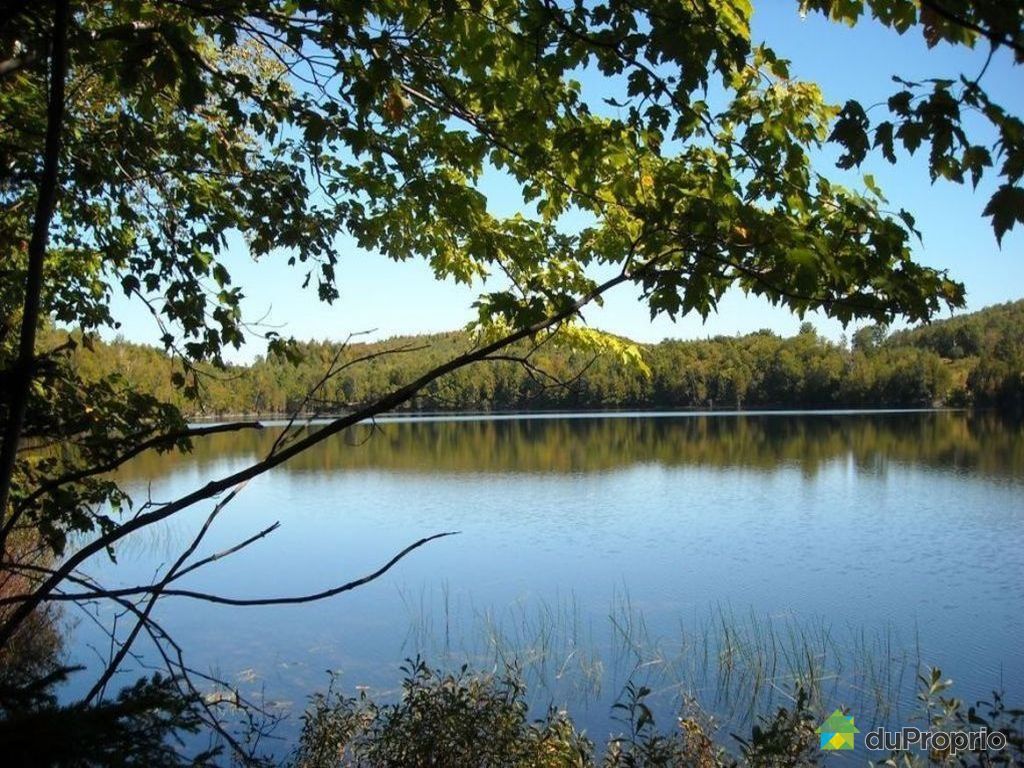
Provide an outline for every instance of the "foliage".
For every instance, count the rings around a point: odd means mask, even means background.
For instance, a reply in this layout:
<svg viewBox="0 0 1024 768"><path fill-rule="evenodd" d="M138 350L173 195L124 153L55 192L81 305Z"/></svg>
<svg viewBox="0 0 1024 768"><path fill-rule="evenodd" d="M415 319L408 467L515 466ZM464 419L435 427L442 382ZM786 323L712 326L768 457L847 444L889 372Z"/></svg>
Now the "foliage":
<svg viewBox="0 0 1024 768"><path fill-rule="evenodd" d="M749 740L733 735L741 746L741 752L747 764L767 768L779 768L818 765L821 754L816 745L816 724L818 720L809 708L809 697L803 689L797 689L792 708L780 707L768 718L761 717L761 723L753 726Z"/></svg>
<svg viewBox="0 0 1024 768"><path fill-rule="evenodd" d="M969 732L981 730L1001 733L1005 738L1006 748L998 752L973 747L954 755L930 751L926 757L917 752L903 751L894 752L877 764L891 768L922 768L928 765L953 765L962 768L980 768L996 765L1017 766L1024 765L1024 710L1007 707L1002 693L993 690L992 701L980 701L971 706L966 706L963 701L947 694L953 682L943 677L941 669L934 667L923 670L918 676L919 692L917 696L924 723L918 726L924 730L954 732Z"/></svg>
<svg viewBox="0 0 1024 768"><path fill-rule="evenodd" d="M888 99L889 118L872 126L865 107L853 99L844 105L829 137L845 150L838 164L847 168L860 165L873 147L890 162L897 163L896 147L900 146L911 155L924 145L929 146L928 165L932 180L943 179L963 185L968 179L976 189L983 176L994 168L1000 183L984 210L1000 243L1007 231L1024 222L1024 122L1005 107L995 102L981 84L989 63L976 75L961 74L958 79L934 78L912 81L893 76L900 89ZM902 34L919 30L931 48L942 42L973 47L983 42L992 46L988 62L1001 46L1009 49L1017 64L1024 62L1024 18L1017 4L995 0L801 0L802 12L818 11L852 26L866 13ZM968 133L963 121L966 115L980 115L995 138L992 142L979 141L976 133Z"/></svg>
<svg viewBox="0 0 1024 768"><path fill-rule="evenodd" d="M660 733L644 700L651 691L629 684L618 707L628 732L610 739L604 755L596 762L592 743L577 731L566 712L550 709L543 719L529 722L525 690L515 669L509 669L499 678L462 669L456 674L445 674L418 660L406 662L400 702L384 705L375 704L363 691L358 698L344 697L333 690L314 696L304 718L304 728L294 760L294 768L388 768L401 766L563 768L673 768L692 765L696 768L767 768L816 764L810 756L806 762L794 762L793 758L815 754L808 748L815 741L813 718L802 696L794 713L782 708L773 718L755 726L749 741L741 741L740 758L734 758L710 739L710 723L700 715L681 718L678 730L668 734Z"/></svg>
<svg viewBox="0 0 1024 768"><path fill-rule="evenodd" d="M0 741L4 746L5 764L15 766L140 766L159 766L212 765L218 751L205 751L190 758L181 751L183 734L198 732L202 724L189 700L172 680L157 674L150 679L142 678L121 690L114 699L89 708L57 705L52 695L43 696L27 708L22 701L12 707L10 701L0 708ZM49 682L65 679L63 674Z"/></svg>
<svg viewBox="0 0 1024 768"><path fill-rule="evenodd" d="M568 713L549 709L546 718L529 723L524 688L515 670L507 669L502 677L469 672L465 666L457 674L444 674L418 659L405 664L401 699L395 704L377 704L363 691L358 698L343 697L331 686L327 693L314 695L303 719L303 732L293 760L293 768L388 768L392 766L439 766L589 768L805 768L827 764L815 731L822 714L812 710L805 692L797 689L791 703L757 719L748 737L733 735L735 754L716 741L716 729L712 721L698 711L684 711L675 730L659 730L645 700L651 690L628 682L617 708L626 731L609 738L602 755L596 759L593 744L576 730ZM920 699L926 729L952 731L998 730L1007 737L1007 749L998 753L971 751L956 756L910 752L891 753L880 765L893 766L957 765L963 768L1024 764L1021 724L1024 712L1007 708L1001 696L965 709L961 701L940 695L950 685L936 668L920 675Z"/></svg>
<svg viewBox="0 0 1024 768"><path fill-rule="evenodd" d="M9 501L34 531L40 534L56 557L63 555L69 536L110 530L128 498L113 481L96 472L81 472L85 468L103 467L115 461L126 451L157 436L169 436L157 446L163 451L189 446L185 437L186 423L175 404L159 399L160 390L151 393L133 386L134 382L112 370L93 377L83 377L74 370L76 358L61 354L50 358L34 380L27 417L21 435L30 450L22 453L18 462L19 480L12 488ZM77 345L74 339L66 338L65 345Z"/></svg>
<svg viewBox="0 0 1024 768"><path fill-rule="evenodd" d="M911 262L907 228L867 197L829 182L811 169L808 150L824 142L836 111L814 85L790 79L774 52L749 40L750 5L740 0L716 0L700 7L671 3L561 7L545 2L492 2L436 14L428 4L297 4L249 0L232 4L126 3L74 5L69 32L68 119L60 159L61 198L48 265L43 312L91 329L115 324L109 302L114 289L147 301L166 330L165 343L189 359L221 360L221 349L242 344L241 288L234 285L223 257L237 232L257 260L277 249L305 268L324 301L337 297L335 237L344 234L395 259L427 258L438 276L467 281L496 270L508 273L513 285L480 296L480 320L525 327L597 286L583 269L590 263L633 265L631 280L644 288L654 312L710 311L725 288L734 283L801 312L816 306L837 317L927 317L945 302L960 303L963 290L944 275ZM5 205L0 225L14 265L23 264L41 155L36 141L46 128L45 62L51 10L49 2L16 12L2 32L5 52L34 58L3 78ZM499 170L537 213L504 217L491 213L476 185L488 167ZM623 117L611 118L583 97L571 73L586 66L626 81L625 93L610 95ZM596 222L573 236L555 226L572 209L587 212ZM716 113L700 96L715 81L729 90L730 98ZM22 267L7 268L15 286Z"/></svg>
<svg viewBox="0 0 1024 768"><path fill-rule="evenodd" d="M938 404L993 406L1020 411L1024 370L1024 302L1015 302L888 335L884 327L869 324L854 333L851 348L820 338L809 324L789 339L766 330L743 336L634 345L648 370L646 374L604 350L549 344L538 349L522 344L509 348L506 359L458 372L427 386L403 408L422 411L461 411L642 408L657 409L725 407L928 407ZM292 345L290 358L272 354L251 363L202 377L200 398L190 403L177 395L178 406L199 415L288 413L294 410L330 414L369 402L472 345L472 336L455 333L395 339L374 343L299 342ZM98 342L71 358L84 381L115 375L134 391L174 400L172 361L155 349L122 341L106 344ZM332 364L338 371L309 397ZM515 358L528 358L532 367L524 367Z"/></svg>
<svg viewBox="0 0 1024 768"><path fill-rule="evenodd" d="M967 397L976 405L994 407L1019 413L1024 411L1024 302L1014 302L988 308L982 312L962 316L911 331L894 334L890 341L893 346L911 345L926 350L931 350L951 361L963 361L959 367L963 377L962 386Z"/></svg>
<svg viewBox="0 0 1024 768"><path fill-rule="evenodd" d="M364 766L368 768L398 768L484 766L561 767L586 766L591 746L561 711L550 710L544 720L528 723L523 685L511 669L501 678L467 673L465 666L456 674L442 674L418 659L406 662L401 701L392 705L377 705L363 693L359 698L345 698L332 689L325 695L316 695L305 715L303 733L295 761L296 768L326 768L330 766Z"/></svg>
<svg viewBox="0 0 1024 768"><path fill-rule="evenodd" d="M359 421L402 405L422 391L439 402L464 390L462 372L516 342L542 345L559 332L574 340L577 356L601 347L639 364L631 345L578 328L581 308L621 284L640 292L653 314L711 313L727 288L736 287L802 314L814 309L841 320L924 320L963 303L963 285L912 258L913 217L886 212L872 183L867 195L840 185L812 165L812 157L831 139L859 162L867 129L855 107L828 104L816 85L790 78L786 61L751 39L749 0L557 3L552 0L475 0L459 3L286 0L72 2L15 0L0 10L0 428L0 551L5 569L22 569L12 537L36 534L52 559L23 594L4 597L0 650L3 654L91 557L109 554L131 533L231 489ZM342 241L402 261L421 257L436 276L477 286L477 346L454 357L433 359L410 380L389 369L387 383L352 395L360 409L238 471L161 505L133 504L108 473L139 452L185 450L206 431L187 427L181 412L199 398L210 369L231 375L223 354L259 332L274 356L291 352L285 339L247 324L240 311L243 290L228 269L232 258L284 259L301 271L319 300L333 302L341 293L336 267ZM998 238L1020 219L1020 120L988 98L977 79L957 87L936 82L924 109L901 97L893 106L904 146L928 138L933 176L975 179L998 159L1001 185L987 207ZM99 331L116 329L115 295L149 308L171 362L158 361L159 386L136 388L132 374L85 361ZM1019 38L1019 14L971 9L964 24L907 11L908 0L872 0L879 20L970 46L980 25L1008 46ZM821 366L804 338L780 366L778 392L792 387L793 358L811 371L798 397L819 398L833 378L831 351ZM695 398L743 403L755 381L739 350L726 349L717 388ZM108 681L148 620L162 580L133 597L136 621L104 673ZM969 137L949 99L981 110L1000 134L991 150ZM935 395L927 359L908 363L897 384L917 402ZM246 411L307 401L273 381L249 389ZM482 191L491 177L522 207L505 214ZM612 396L617 403L634 402L644 379L631 373ZM849 20L863 3L805 3ZM602 75L608 90L594 97L576 79L581 71ZM986 390L1009 377L997 370L977 379ZM345 380L329 367L317 381Z"/></svg>

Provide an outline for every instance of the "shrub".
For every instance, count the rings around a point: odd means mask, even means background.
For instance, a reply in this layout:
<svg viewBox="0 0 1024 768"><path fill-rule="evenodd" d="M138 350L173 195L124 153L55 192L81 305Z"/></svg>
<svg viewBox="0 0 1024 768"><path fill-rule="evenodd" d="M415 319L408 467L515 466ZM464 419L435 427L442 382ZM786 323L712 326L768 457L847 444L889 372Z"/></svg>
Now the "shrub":
<svg viewBox="0 0 1024 768"><path fill-rule="evenodd" d="M713 723L691 703L672 730L660 731L646 702L650 689L629 683L614 710L625 731L610 738L600 759L596 759L593 742L577 730L568 713L551 708L543 719L530 721L521 676L512 668L500 676L471 673L465 665L455 674L440 673L418 659L406 662L400 701L379 706L363 692L357 698L337 694L333 682L326 693L315 695L303 719L303 730L293 764L297 768L597 768L809 768L823 764L828 753L819 750L816 728L820 713L812 712L807 694L798 689L791 705L759 719L748 737L732 736L739 748L734 755L715 741ZM886 756L878 765L905 768L930 765L963 768L987 768L991 766L1024 766L1023 711L1006 707L1001 696L966 709L960 700L943 695L949 684L935 668L920 676L923 720L931 730L998 730L1006 736L1007 748L999 753L969 752L956 755L900 751Z"/></svg>

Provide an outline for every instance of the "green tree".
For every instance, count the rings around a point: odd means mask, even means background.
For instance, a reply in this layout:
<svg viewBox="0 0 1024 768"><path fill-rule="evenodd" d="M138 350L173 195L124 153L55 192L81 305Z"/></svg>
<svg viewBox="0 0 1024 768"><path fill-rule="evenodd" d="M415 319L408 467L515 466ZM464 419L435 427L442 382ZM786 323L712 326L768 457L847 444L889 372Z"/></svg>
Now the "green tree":
<svg viewBox="0 0 1024 768"><path fill-rule="evenodd" d="M11 543L20 533L38 534L52 560L37 569L32 590L1 599L0 654L6 654L33 614L69 590L75 599L112 598L137 619L75 712L106 702L108 683L140 634L153 631L152 608L180 574L199 564L191 556L205 532L151 585L113 595L75 575L90 558L114 552L125 536L220 495L210 521L244 482L300 454L313 444L424 393L444 397L443 378L475 362L508 360L504 350L521 342L520 364L550 339L585 354L610 353L645 370L635 347L584 327L579 311L618 285L634 285L655 315L708 314L730 286L759 295L801 314L814 309L841 320L922 320L963 300L963 286L911 259L912 217L885 213L878 197L843 188L810 163L815 150L831 139L844 145L848 165L862 158L867 127L854 105L829 105L816 85L790 78L786 61L750 38L748 1L558 4L552 0L476 0L460 3L281 0L83 2L15 0L0 11L0 249L0 367L4 384L0 462L0 551L5 569L25 569ZM475 337L403 378L386 379L371 352L320 357L307 347L310 375L296 391L278 381L251 394L256 407L297 408L324 394L354 364L368 366L355 409L314 433L287 433L260 462L210 481L161 507L136 508L106 472L142 452L186 448L212 431L253 426L188 427L179 407L204 396L211 370L230 374L222 353L245 342L247 329L224 253L239 242L255 260L283 251L323 302L338 298L336 239L344 235L397 261L425 258L436 276L474 284L493 276L477 300ZM967 140L955 110L922 109L901 96L893 103L893 133L908 149L930 140L932 173L957 180L967 171L975 180L997 156L1003 185L988 206L998 238L1019 219L1020 121L986 98L979 84L933 85L927 104L955 101L980 109L1000 132L994 153ZM95 332L118 327L110 306L116 291L150 308L173 361L163 374L174 390L165 398L133 392L120 372L89 379L72 364L71 350L93 347ZM966 45L985 38L1015 47L1020 41L1020 4L981 4L953 21L907 0L876 0L869 4L881 21ZM736 344L709 371L707 395L740 405L751 387L751 368ZM481 178L496 172L525 203L520 213L499 215L481 190ZM854 21L864 3L821 1L804 5ZM582 69L606 76L608 91L594 99L573 78ZM271 355L298 356L294 344L267 332ZM875 141L889 157L888 129L877 127ZM629 385L613 396L628 403L643 387Z"/></svg>
<svg viewBox="0 0 1024 768"><path fill-rule="evenodd" d="M856 351L862 352L865 354L870 354L881 346L886 337L887 330L885 326L874 324L858 329L853 335L851 341L851 347Z"/></svg>

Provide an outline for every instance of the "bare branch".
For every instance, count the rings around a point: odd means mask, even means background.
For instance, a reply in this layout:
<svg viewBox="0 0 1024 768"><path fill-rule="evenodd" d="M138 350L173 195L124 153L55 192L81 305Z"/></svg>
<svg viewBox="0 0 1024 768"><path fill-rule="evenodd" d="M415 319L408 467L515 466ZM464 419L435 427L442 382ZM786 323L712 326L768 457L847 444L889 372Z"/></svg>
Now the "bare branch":
<svg viewBox="0 0 1024 768"><path fill-rule="evenodd" d="M185 663L183 649L163 627L151 616L144 616L142 610L130 600L112 596L99 585L86 576L73 574L66 580L87 590L94 600L109 599L121 606L125 613L134 615L140 620L146 633L163 662L164 667L174 680L179 690L185 698L198 703L205 714L204 722L244 761L253 759L252 750L247 750L227 729L211 703L194 682L193 677L222 688L231 689L227 681L192 668ZM249 720L253 721L253 712L272 721L276 720L257 704L240 695L236 689L232 689L233 698L230 703L236 708L247 713ZM52 569L39 566L26 566L20 565L16 567L38 573L52 573ZM59 670L56 674L79 671L83 667L72 667ZM142 658L135 657L141 667L147 667ZM86 610L86 614L93 622L98 620ZM74 602L84 608L84 599Z"/></svg>
<svg viewBox="0 0 1024 768"><path fill-rule="evenodd" d="M214 603L238 606L260 606L310 603L329 598L351 590L375 580L386 573L401 560L415 550L434 540L460 534L458 531L443 532L422 538L404 548L374 572L344 584L311 594L269 598L233 598L190 590L171 589L166 586L194 570L235 552L264 537L280 525L276 523L235 546L197 562L184 569L172 568L159 584L115 589L92 587L88 593L56 592L48 598L48 602L75 602L92 598L102 598L120 600L139 595L151 595L154 599L160 595L185 597ZM33 599L31 594L11 595L0 600L0 605L23 603ZM210 520L197 537L202 539ZM185 557L195 549L194 544ZM214 509L214 516L220 509Z"/></svg>
<svg viewBox="0 0 1024 768"><path fill-rule="evenodd" d="M191 572L244 549L272 533L280 527L280 522L278 521L244 540L230 547L200 560L178 571L170 581L174 581L186 575Z"/></svg>
<svg viewBox="0 0 1024 768"><path fill-rule="evenodd" d="M598 359L598 355L593 355L583 367L567 379L560 378L530 360L530 355L536 350L532 350L529 354L522 356L495 354L486 359L496 362L511 362L522 366L530 378L539 386L542 391L557 389L568 391L577 384Z"/></svg>
<svg viewBox="0 0 1024 768"><path fill-rule="evenodd" d="M348 347L353 335L351 333L337 351L326 372L306 394L301 404L294 409L285 428L278 436L269 451L269 455L274 455L281 445L286 444L288 434L297 419L304 411L317 393L325 386L328 381L349 368L361 363L394 354L419 351L429 347L425 344L417 345L405 344L395 348L380 350L357 357L339 366L338 361Z"/></svg>
<svg viewBox="0 0 1024 768"><path fill-rule="evenodd" d="M112 471L126 462L145 451L171 445L181 440L221 433L253 429L263 429L263 423L257 422L234 422L187 429L155 436L139 443L121 454L103 463L61 476L42 484L34 491L18 504L22 509L43 495L69 483L78 482L89 477ZM13 528L13 524L9 521L7 525Z"/></svg>
<svg viewBox="0 0 1024 768"><path fill-rule="evenodd" d="M226 505L234 498L244 485L244 483L235 488L222 500L213 509L191 543L168 570L162 580L151 588L149 601L139 616L136 623L98 680L82 700L83 704L88 705L94 700L102 697L108 683L130 650L132 645L146 623L162 591L199 545L216 518Z"/></svg>
<svg viewBox="0 0 1024 768"><path fill-rule="evenodd" d="M434 540L459 534L458 530L430 535L419 540L404 548L378 569L370 574L336 587L312 594L271 598L256 598L252 599L232 598L189 590L166 589L162 590L163 595L185 597L220 604L236 606L253 606L290 605L314 602L326 599L351 590L371 582L380 577L411 552Z"/></svg>

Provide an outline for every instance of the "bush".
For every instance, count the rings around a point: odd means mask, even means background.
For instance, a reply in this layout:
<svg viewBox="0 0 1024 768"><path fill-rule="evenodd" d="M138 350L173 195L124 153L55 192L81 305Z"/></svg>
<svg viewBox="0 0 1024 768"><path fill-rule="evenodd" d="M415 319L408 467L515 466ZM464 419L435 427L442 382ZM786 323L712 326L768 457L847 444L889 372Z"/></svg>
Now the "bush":
<svg viewBox="0 0 1024 768"><path fill-rule="evenodd" d="M327 693L314 696L303 718L304 728L294 760L295 768L467 768L594 768L665 768L683 766L698 768L721 768L813 765L814 723L801 693L793 712L783 709L772 719L755 728L749 741L742 740L739 761L713 742L709 720L697 714L679 719L678 728L669 734L660 733L644 700L650 690L630 684L617 708L627 732L611 739L600 762L595 762L593 743L577 730L566 712L550 709L544 719L529 722L524 686L518 673L510 668L502 677L469 673L465 666L457 674L442 674L418 660L406 662L402 698L397 704L377 705L363 692L357 697L343 697L334 688L334 680Z"/></svg>
<svg viewBox="0 0 1024 768"><path fill-rule="evenodd" d="M545 719L529 723L524 689L518 674L511 670L501 677L468 673L466 666L456 674L441 674L418 659L405 665L402 700L392 705L377 705L363 693L357 699L337 695L332 686L326 694L315 696L304 718L304 727L295 763L300 768L356 767L393 768L492 766L532 768L589 766L592 746L562 711L550 710Z"/></svg>
<svg viewBox="0 0 1024 768"><path fill-rule="evenodd" d="M543 719L530 722L521 676L510 668L501 677L469 672L465 666L456 674L443 674L418 659L406 663L400 702L378 706L363 692L357 697L344 697L335 691L333 682L327 693L314 696L303 720L303 732L292 764L297 768L604 768L807 768L824 764L827 753L819 750L816 728L820 713L811 712L808 696L798 689L790 708L784 707L755 723L749 737L732 736L739 748L734 755L714 740L712 722L691 704L672 731L660 731L645 700L651 690L629 684L614 709L625 731L611 738L598 761L592 742L575 727L567 712L551 709ZM1008 748L997 754L974 752L951 755L902 752L886 755L879 765L907 768L932 765L968 768L1024 765L1021 728L1024 711L1006 708L1000 695L966 710L959 700L942 695L949 685L935 668L922 675L920 699L925 726L934 730L999 730L1006 736Z"/></svg>

